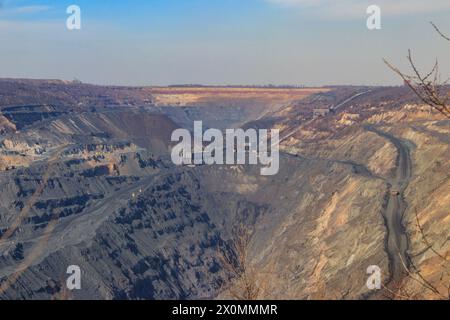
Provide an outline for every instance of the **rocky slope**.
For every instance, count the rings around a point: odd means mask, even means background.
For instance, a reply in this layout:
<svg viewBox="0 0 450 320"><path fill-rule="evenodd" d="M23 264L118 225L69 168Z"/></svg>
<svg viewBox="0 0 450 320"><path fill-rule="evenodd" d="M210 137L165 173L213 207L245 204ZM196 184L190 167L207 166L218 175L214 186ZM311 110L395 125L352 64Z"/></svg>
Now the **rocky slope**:
<svg viewBox="0 0 450 320"><path fill-rule="evenodd" d="M137 93L125 88L96 88L109 99L117 99L116 93L129 94L135 99L130 106L92 103L94 89L78 88L95 107L73 106L74 97L51 104L52 89L47 89L48 101L30 101L36 85L43 89L42 81L29 86L19 81L19 94L2 102L0 166L0 297L4 299L183 299L232 297L238 287L243 262L260 292L255 298L296 299L439 298L435 292L419 284L404 271L396 249L409 268L419 272L439 292L444 292L449 282L448 256L449 248L449 140L450 122L420 104L403 88L370 88L336 87L308 96L287 98L275 107L246 110L242 105L231 110L242 110L234 113L224 107L223 95L216 102L207 92L208 107L195 100L189 107L148 105L140 100L153 89L139 88ZM261 176L258 166L216 166L174 167L169 158L171 132L178 127L190 127L193 120L205 120L208 126L224 127L245 123L245 127L280 127L282 136L280 171L276 176ZM367 266L380 266L385 290L372 291L367 288ZM70 291L65 284L68 265L79 265L82 271L82 289ZM338 104L359 93L363 94L325 115L313 118L314 109ZM248 231L244 262L238 249L240 230ZM44 83L49 88L55 86L69 91L80 84ZM271 106L277 100L271 95L264 103ZM223 257L231 257L231 268ZM1 80L9 85L15 81Z"/></svg>

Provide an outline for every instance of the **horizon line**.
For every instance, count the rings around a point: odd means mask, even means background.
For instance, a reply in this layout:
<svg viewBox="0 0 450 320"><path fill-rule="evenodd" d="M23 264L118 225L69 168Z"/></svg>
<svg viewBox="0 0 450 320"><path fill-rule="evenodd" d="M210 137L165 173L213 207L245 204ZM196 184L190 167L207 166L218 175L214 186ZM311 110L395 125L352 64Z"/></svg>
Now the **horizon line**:
<svg viewBox="0 0 450 320"><path fill-rule="evenodd" d="M331 84L315 85L293 84L278 84L274 83L260 84L224 84L190 83L171 84L153 85L154 84L140 85L114 84L107 84L84 82L76 78L72 80L53 78L44 78L0 77L0 81L36 81L61 82L65 84L72 84L87 85L103 87L117 87L140 88L250 88L273 89L299 89L318 88L341 87L401 87L404 85L400 83L396 85L390 84Z"/></svg>

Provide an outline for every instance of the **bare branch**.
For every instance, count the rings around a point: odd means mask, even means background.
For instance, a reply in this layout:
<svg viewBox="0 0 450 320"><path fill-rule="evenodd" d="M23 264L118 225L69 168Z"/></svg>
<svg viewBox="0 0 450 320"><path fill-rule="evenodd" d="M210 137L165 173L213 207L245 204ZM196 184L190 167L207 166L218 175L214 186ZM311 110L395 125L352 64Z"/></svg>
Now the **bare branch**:
<svg viewBox="0 0 450 320"><path fill-rule="evenodd" d="M422 238L422 240L427 247L427 249L431 250L431 251L444 261L448 263L448 259L441 254L433 248L433 245L428 241L427 237L424 232L423 228L420 223L417 211L416 209L415 213L416 219L416 223Z"/></svg>
<svg viewBox="0 0 450 320"><path fill-rule="evenodd" d="M438 111L448 118L450 118L450 108L447 104L448 96L447 90L444 90L444 94L440 92L444 85L439 83L438 79L439 79L438 71L439 71L438 63L436 62L431 71L423 77L417 68L414 61L410 50L409 49L407 59L409 62L413 71L414 75L411 76L404 73L385 59L383 59L384 63L392 70L402 78L404 82L415 94L422 102ZM427 80L431 77L434 77L433 81Z"/></svg>
<svg viewBox="0 0 450 320"><path fill-rule="evenodd" d="M409 278L415 281L421 285L423 287L431 291L432 292L441 299L445 299L448 297L446 297L434 286L423 276L420 270L413 265L413 266L415 270L414 271L410 271L410 270L406 265L400 253L399 252L399 256L403 266ZM418 278L415 277L417 276Z"/></svg>
<svg viewBox="0 0 450 320"><path fill-rule="evenodd" d="M407 59L413 71L413 75L408 75L399 70L398 68L391 64L385 59L383 60L385 64L402 78L404 82L415 94L422 102L438 111L448 118L450 118L450 108L447 102L449 96L448 91L445 87L448 81L440 82L439 65L437 59L433 67L430 72L423 76L416 66L416 65L412 57L411 50L408 50L408 54ZM438 27L431 21L431 24L441 37L442 37L450 42L450 38L442 33Z"/></svg>
<svg viewBox="0 0 450 320"><path fill-rule="evenodd" d="M447 36L443 34L437 26L437 25L432 22L430 22L430 23L438 33L439 35L448 41L450 41L450 37Z"/></svg>
<svg viewBox="0 0 450 320"><path fill-rule="evenodd" d="M231 252L226 250L221 250L219 256L223 266L228 273L234 280L233 284L228 289L229 294L234 298L238 300L256 300L260 297L261 289L259 275L250 264L248 260L248 250L252 235L249 229L242 225L240 225L234 233L232 244Z"/></svg>

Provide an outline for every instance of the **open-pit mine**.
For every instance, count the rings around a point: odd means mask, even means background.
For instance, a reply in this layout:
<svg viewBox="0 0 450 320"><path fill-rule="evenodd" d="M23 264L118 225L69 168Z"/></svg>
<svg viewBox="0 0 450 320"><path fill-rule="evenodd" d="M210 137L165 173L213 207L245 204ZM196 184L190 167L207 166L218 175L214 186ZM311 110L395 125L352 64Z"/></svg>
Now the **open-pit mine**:
<svg viewBox="0 0 450 320"><path fill-rule="evenodd" d="M271 299L437 299L448 294L450 271L448 261L450 253L450 120L423 104L405 87L252 88L248 87L135 87L99 86L63 81L0 79L0 299L209 299L232 298ZM261 176L259 166L249 164L177 166L171 161L172 133L177 129L193 130L194 121L203 121L204 129L215 128L224 131L228 128L280 130L279 172L273 175ZM69 289L66 283L68 266L78 266L81 271L81 288ZM381 288L373 290L367 286L369 266L377 266L381 272ZM259 290L243 292L243 277Z"/></svg>

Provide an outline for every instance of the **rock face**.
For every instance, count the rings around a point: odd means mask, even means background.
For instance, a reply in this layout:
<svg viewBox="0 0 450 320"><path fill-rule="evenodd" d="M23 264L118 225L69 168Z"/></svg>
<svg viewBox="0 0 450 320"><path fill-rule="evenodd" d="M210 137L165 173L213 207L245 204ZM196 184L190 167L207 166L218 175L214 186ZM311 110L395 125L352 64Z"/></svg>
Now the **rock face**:
<svg viewBox="0 0 450 320"><path fill-rule="evenodd" d="M146 106L153 98L151 89L107 88L62 83L1 80L0 86L21 88L17 96L5 96L0 148L0 299L195 299L235 297L244 265L259 290L257 298L278 299L382 299L387 292L371 291L366 286L368 266L377 265L381 271L383 284L400 297L438 299L438 295L416 282L404 272L398 253L410 269L415 268L440 294L449 284L448 256L450 243L449 194L449 141L450 121L415 103L414 97L400 88L375 88L322 117L312 119L314 109L334 105L368 89L354 87L330 88L307 97L283 96L283 103L274 107L274 96L270 94L265 108L244 110L222 94L215 101L209 93L195 93L197 98L186 107ZM274 176L261 176L257 165L177 167L170 162L171 132L178 127L190 127L193 120L204 120L208 125L220 128L245 123L244 127L281 128L280 172ZM75 264L81 268L81 290L69 290L66 285L67 267ZM79 105L70 94L75 87L91 105ZM238 246L243 229L248 235L244 260ZM110 106L104 101L126 99L130 105ZM33 102L36 86L44 92Z"/></svg>

